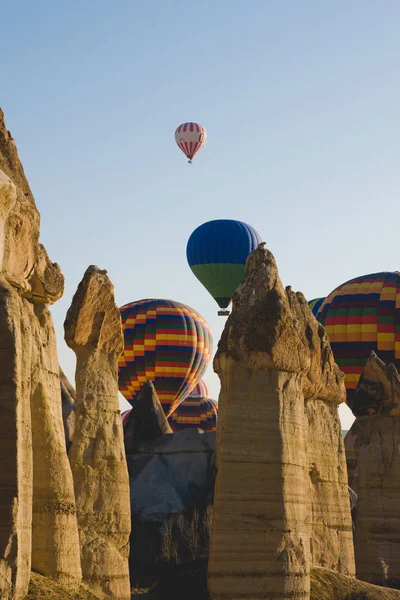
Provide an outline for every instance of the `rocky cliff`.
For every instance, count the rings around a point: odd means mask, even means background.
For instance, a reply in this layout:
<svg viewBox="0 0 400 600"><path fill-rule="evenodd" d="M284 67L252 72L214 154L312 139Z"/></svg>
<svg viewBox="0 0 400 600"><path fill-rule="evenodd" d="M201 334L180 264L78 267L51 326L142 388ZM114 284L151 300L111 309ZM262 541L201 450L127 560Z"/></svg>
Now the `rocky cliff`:
<svg viewBox="0 0 400 600"><path fill-rule="evenodd" d="M131 541L130 568L132 585L152 585L177 565L198 564L208 558L214 477L215 432L205 432L191 428L173 434L152 383L148 381L143 387L133 408L124 426L125 442L131 489L132 530Z"/></svg>
<svg viewBox="0 0 400 600"><path fill-rule="evenodd" d="M75 428L76 400L76 392L60 367L60 382L62 406L62 415L63 419L65 440L67 452L69 450L72 440Z"/></svg>
<svg viewBox="0 0 400 600"><path fill-rule="evenodd" d="M1 495L0 500L0 599L6 600L22 598L27 592L31 566L38 571L54 578L71 588L77 588L81 577L78 536L72 477L65 449L56 345L53 326L48 305L60 298L63 292L64 280L58 265L50 261L44 248L38 241L40 218L11 134L6 129L2 112L0 111L0 353L0 454L8 459L3 462L0 478Z"/></svg>
<svg viewBox="0 0 400 600"><path fill-rule="evenodd" d="M76 354L76 423L73 442L69 454L74 480L82 558L83 581L98 595L116 600L130 600L129 568L130 500L128 472L125 457L122 425L118 399L118 377L117 362L124 346L119 308L115 304L113 286L105 272L92 265L87 270L75 294L64 324L66 341Z"/></svg>
<svg viewBox="0 0 400 600"><path fill-rule="evenodd" d="M310 598L310 568L313 564L328 567L350 575L354 575L354 562L351 519L343 441L337 407L345 398L343 378L335 363L324 329L314 318L303 295L282 287L273 255L261 245L248 259L244 282L234 295L232 313L228 319L218 349L214 365L221 381L217 438L217 471L208 577L211 597L219 600L243 597L281 599L290 597Z"/></svg>
<svg viewBox="0 0 400 600"><path fill-rule="evenodd" d="M357 577L369 582L396 587L400 587L400 507L399 503L400 493L400 377L394 365L386 365L373 352L365 365L355 394L353 410L356 420L352 427L353 433L352 453L357 459L356 469L358 501L355 522L355 550Z"/></svg>

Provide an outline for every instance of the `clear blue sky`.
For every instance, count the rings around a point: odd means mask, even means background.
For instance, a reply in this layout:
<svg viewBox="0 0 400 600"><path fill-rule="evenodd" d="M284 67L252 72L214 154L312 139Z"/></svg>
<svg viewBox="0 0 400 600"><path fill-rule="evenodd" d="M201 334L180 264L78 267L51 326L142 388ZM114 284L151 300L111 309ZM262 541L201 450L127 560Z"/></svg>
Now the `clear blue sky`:
<svg viewBox="0 0 400 600"><path fill-rule="evenodd" d="M217 306L186 265L185 247L188 236L202 222L216 218L237 218L254 225L276 257L283 283L304 292L307 298L324 295L348 278L373 271L400 269L398 227L400 108L400 2L396 0L336 0L330 3L317 0L201 0L196 1L94 0L61 2L6 0L2 5L0 104L15 140L42 217L41 238L52 260L59 263L66 278L65 296L52 308L58 336L60 363L73 380L74 357L63 341L63 321L73 294L88 264L106 268L114 284L118 305L145 297L169 297L195 307L209 322L217 342L225 320L216 316ZM189 119L202 123L208 131L208 143L190 167L174 143L175 126ZM210 367L205 378L216 396L220 383Z"/></svg>

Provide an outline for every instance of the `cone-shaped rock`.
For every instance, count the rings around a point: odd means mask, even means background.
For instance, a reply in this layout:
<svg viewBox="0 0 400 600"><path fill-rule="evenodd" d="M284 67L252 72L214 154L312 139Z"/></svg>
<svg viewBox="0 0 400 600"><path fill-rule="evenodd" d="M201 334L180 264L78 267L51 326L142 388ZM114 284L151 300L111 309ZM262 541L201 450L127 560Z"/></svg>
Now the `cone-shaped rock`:
<svg viewBox="0 0 400 600"><path fill-rule="evenodd" d="M74 479L82 557L82 568L84 580L96 594L116 600L130 600L130 590L128 565L130 524L130 502L129 481L124 449L122 425L118 400L118 374L117 363L123 347L123 337L119 310L115 304L113 286L106 273L91 265L87 270L75 294L64 324L66 341L76 354L76 402L77 406L74 439L69 453Z"/></svg>
<svg viewBox="0 0 400 600"><path fill-rule="evenodd" d="M59 580L67 587L76 588L81 578L78 537L72 477L65 449L61 410L61 396L58 376L57 349L51 317L47 304L57 300L63 293L63 277L57 264L51 263L43 246L38 243L40 217L21 165L13 138L7 130L0 109L0 364L0 453L3 459L0 480L0 580L1 600L18 599L26 594L29 582L31 562L34 569Z"/></svg>
<svg viewBox="0 0 400 600"><path fill-rule="evenodd" d="M352 428L357 427L353 453L357 460L357 486L358 500L355 524L355 552L357 577L369 582L396 587L400 587L400 428L400 377L395 367L382 362L376 354L372 353L365 365L355 395L353 411L356 415L356 420Z"/></svg>
<svg viewBox="0 0 400 600"><path fill-rule="evenodd" d="M283 600L289 598L309 598L311 562L353 574L354 570L350 508L343 442L337 407L345 398L343 377L335 364L324 329L315 320L303 296L282 287L273 255L261 245L248 259L244 281L233 297L233 309L221 338L214 366L221 380L217 437L217 474L213 515L209 569L209 588L212 599L231 600L242 598Z"/></svg>
<svg viewBox="0 0 400 600"><path fill-rule="evenodd" d="M146 381L143 386L124 426L124 437L126 454L135 453L139 447L143 442L154 441L162 435L173 433L162 407L153 384L151 381Z"/></svg>

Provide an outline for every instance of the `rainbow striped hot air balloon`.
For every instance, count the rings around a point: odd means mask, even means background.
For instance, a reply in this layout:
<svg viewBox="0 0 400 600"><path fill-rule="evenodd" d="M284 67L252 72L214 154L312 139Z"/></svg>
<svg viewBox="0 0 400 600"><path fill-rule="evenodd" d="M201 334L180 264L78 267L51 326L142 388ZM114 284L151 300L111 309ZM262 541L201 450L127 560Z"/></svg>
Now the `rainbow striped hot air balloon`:
<svg viewBox="0 0 400 600"><path fill-rule="evenodd" d="M256 249L261 242L261 238L254 228L240 221L230 220L214 220L205 223L197 228L191 235L187 244L187 259L191 270L213 297L221 308L226 309L230 303L233 293L240 284L244 275L247 258L252 251Z"/></svg>
<svg viewBox="0 0 400 600"><path fill-rule="evenodd" d="M325 326L336 362L344 373L348 405L352 407L355 392L363 367L372 350L387 364L392 363L399 369L400 365L400 272L380 272L355 278L337 287L326 299L321 305L317 314L317 319Z"/></svg>
<svg viewBox="0 0 400 600"><path fill-rule="evenodd" d="M170 416L169 421L172 431L177 432L189 428L199 428L205 431L212 431L216 430L218 418L218 403L209 397L210 394L207 385L201 380L189 395Z"/></svg>
<svg viewBox="0 0 400 600"><path fill-rule="evenodd" d="M132 406L142 386L146 380L152 381L167 418L175 410L203 375L208 365L212 351L212 334L207 323L199 313L184 304L164 299L147 299L128 304L120 308L124 335L124 350L119 360L119 389Z"/></svg>
<svg viewBox="0 0 400 600"><path fill-rule="evenodd" d="M320 307L325 299L325 297L321 298L317 298L312 300L308 302L308 304L314 315L315 316L316 316Z"/></svg>

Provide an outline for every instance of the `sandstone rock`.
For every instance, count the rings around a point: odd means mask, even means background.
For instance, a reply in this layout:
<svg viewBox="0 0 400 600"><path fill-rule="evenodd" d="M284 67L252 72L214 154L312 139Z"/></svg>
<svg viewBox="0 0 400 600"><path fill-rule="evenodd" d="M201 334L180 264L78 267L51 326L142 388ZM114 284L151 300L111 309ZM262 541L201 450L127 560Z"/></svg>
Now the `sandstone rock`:
<svg viewBox="0 0 400 600"><path fill-rule="evenodd" d="M311 600L400 600L400 591L380 587L356 580L332 570L319 567L314 567L311 572ZM207 561L196 561L194 564L180 565L170 571L148 592L144 590L136 590L131 600L164 600L172 598L176 600L208 600L207 585ZM264 597L268 600L268 590Z"/></svg>
<svg viewBox="0 0 400 600"><path fill-rule="evenodd" d="M40 217L18 156L14 140L6 128L2 111L0 109L0 169L2 173L0 187L8 186L7 177L12 181L16 191L9 192L7 199L2 198L0 214L0 262L3 274L7 280L27 298L35 302L43 303L54 302L62 296L64 284L64 280L58 265L50 261L44 248L38 241L39 237ZM14 199L10 199L10 193Z"/></svg>
<svg viewBox="0 0 400 600"><path fill-rule="evenodd" d="M0 273L0 415L0 450L2 458L2 466L0 475L0 600L17 600L24 597L28 588L31 566L32 481L32 447L30 401L31 394L30 381L31 343L31 322L33 315L33 307L26 304Z"/></svg>
<svg viewBox="0 0 400 600"><path fill-rule="evenodd" d="M358 486L357 462L358 460L358 436L360 427L356 419L347 433L344 441L348 476L348 484L357 494Z"/></svg>
<svg viewBox="0 0 400 600"><path fill-rule="evenodd" d="M60 385L61 389L62 411L66 448L68 453L71 444L74 432L75 426L76 400L76 394L75 390L60 367Z"/></svg>
<svg viewBox="0 0 400 600"><path fill-rule="evenodd" d="M51 576L65 586L75 589L79 586L82 576L80 561L80 553L73 480L65 445L65 438L62 417L61 395L56 340L50 313L42 304L35 307L35 333L33 354L36 360L32 362L31 383L32 387L31 394L32 431L33 447L33 510L32 533L32 569L44 575Z"/></svg>
<svg viewBox="0 0 400 600"><path fill-rule="evenodd" d="M335 363L324 329L315 320L303 296L283 288L272 254L261 246L248 258L244 281L234 296L232 313L228 318L213 365L221 380L217 437L217 470L209 566L209 587L211 598L231 600L242 597L281 599L290 597L310 598L310 567L312 563L329 566L350 574L354 574L351 522L343 441L337 407L345 398L343 377Z"/></svg>
<svg viewBox="0 0 400 600"><path fill-rule="evenodd" d="M60 297L63 291L63 277L58 266L51 263L44 248L38 243L40 217L21 165L13 139L5 127L3 114L0 110L0 304L2 308L0 318L1 343L0 394L2 409L2 422L0 426L0 450L3 460L0 507L1 513L0 558L1 600L21 597L27 591L32 550L32 566L45 574L60 580L68 587L76 587L80 580L79 546L71 473L64 446L56 347L51 318L46 305ZM31 533L31 523L33 530L33 545Z"/></svg>
<svg viewBox="0 0 400 600"><path fill-rule="evenodd" d="M400 502L400 377L393 365L387 366L373 353L366 363L356 391L353 410L356 415L357 435L356 442L358 494L358 500L355 524L355 551L357 576L365 581L393 587L400 587Z"/></svg>
<svg viewBox="0 0 400 600"><path fill-rule="evenodd" d="M64 324L66 342L77 355L76 380L77 407L74 439L69 453L74 479L82 558L83 577L94 593L117 600L130 600L129 572L128 568L130 521L129 482L124 450L122 425L118 402L117 362L123 347L123 339L120 315L114 299L113 287L105 272L92 265L87 270L75 294Z"/></svg>
<svg viewBox="0 0 400 600"><path fill-rule="evenodd" d="M154 386L151 381L146 381L143 386L138 396L137 401L132 409L124 426L124 441L126 454L136 452L137 448L144 442L157 440L162 434L171 434L172 430L169 424L158 398Z"/></svg>

